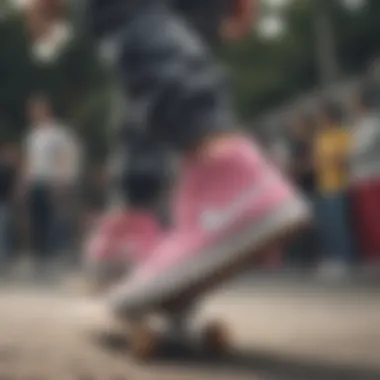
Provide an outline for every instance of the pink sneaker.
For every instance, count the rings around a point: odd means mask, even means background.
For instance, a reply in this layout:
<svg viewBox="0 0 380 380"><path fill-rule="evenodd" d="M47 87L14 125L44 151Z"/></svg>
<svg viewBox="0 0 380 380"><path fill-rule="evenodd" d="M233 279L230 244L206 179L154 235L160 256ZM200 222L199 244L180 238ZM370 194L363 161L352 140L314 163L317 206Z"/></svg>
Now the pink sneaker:
<svg viewBox="0 0 380 380"><path fill-rule="evenodd" d="M94 281L97 287L102 287L114 282L122 276L129 272L131 268L145 260L148 253L157 242L162 232L156 219L150 213L146 212L114 211L106 215L98 222L96 227L85 245L85 257L86 267L92 281Z"/></svg>
<svg viewBox="0 0 380 380"><path fill-rule="evenodd" d="M128 280L121 283L111 295L111 304L117 313L138 313L171 306L183 300L187 302L246 268L266 248L291 232L296 231L309 221L310 216L307 204L262 155L248 138L237 136L226 140L217 146L209 156L193 158L186 163L174 205L176 229L157 246L149 257Z"/></svg>

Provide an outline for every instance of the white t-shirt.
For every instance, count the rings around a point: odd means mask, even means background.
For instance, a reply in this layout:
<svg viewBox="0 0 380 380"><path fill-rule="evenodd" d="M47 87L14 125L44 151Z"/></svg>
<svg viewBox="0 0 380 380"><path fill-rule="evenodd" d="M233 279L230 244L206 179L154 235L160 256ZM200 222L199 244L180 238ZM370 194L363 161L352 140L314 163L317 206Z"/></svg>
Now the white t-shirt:
<svg viewBox="0 0 380 380"><path fill-rule="evenodd" d="M58 182L64 184L71 184L77 180L81 170L81 151L79 142L74 133L67 128L55 122L53 122L48 125L42 125L37 128L33 128L26 138L25 149L25 156L27 171L27 177L30 182L43 182L47 183Z"/></svg>

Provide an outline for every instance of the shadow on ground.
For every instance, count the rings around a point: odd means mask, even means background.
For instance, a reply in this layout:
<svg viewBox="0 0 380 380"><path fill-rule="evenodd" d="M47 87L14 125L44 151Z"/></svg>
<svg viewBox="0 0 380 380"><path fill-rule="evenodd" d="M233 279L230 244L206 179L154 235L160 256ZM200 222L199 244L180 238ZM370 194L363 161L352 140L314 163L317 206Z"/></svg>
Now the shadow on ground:
<svg viewBox="0 0 380 380"><path fill-rule="evenodd" d="M268 380L380 380L380 370L371 369L363 367L352 366L300 360L270 353L266 353L258 351L240 351L216 357L211 355L198 353L178 348L163 348L160 353L161 354L148 364L158 369L167 367L176 368L181 367L197 371L217 372L218 373L226 371L237 374L252 375L252 379L257 378L262 378ZM124 354L128 349L128 342L121 339L117 335L113 336L109 335L102 338L98 343L114 354Z"/></svg>
<svg viewBox="0 0 380 380"><path fill-rule="evenodd" d="M175 361L176 365L180 363L189 367L197 367L200 369L211 369L238 372L243 372L247 374L252 374L252 378L259 377L270 380L372 380L376 380L380 379L380 371L363 368L343 366L325 363L309 362L264 353L250 351L252 352L239 352L216 359L208 357L195 357L183 359L179 362L179 358L175 359L163 359L159 362L163 364Z"/></svg>

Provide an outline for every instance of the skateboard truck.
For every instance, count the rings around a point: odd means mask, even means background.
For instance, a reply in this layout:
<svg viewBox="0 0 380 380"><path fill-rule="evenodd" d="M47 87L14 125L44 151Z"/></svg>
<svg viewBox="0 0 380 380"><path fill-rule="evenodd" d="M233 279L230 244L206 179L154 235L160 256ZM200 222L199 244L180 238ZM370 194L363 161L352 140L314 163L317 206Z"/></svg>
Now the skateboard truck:
<svg viewBox="0 0 380 380"><path fill-rule="evenodd" d="M143 318L134 318L131 322L130 352L132 357L140 361L148 361L153 359L161 354L177 355L182 353L187 354L195 354L200 353L208 355L221 355L227 352L230 347L230 337L224 324L218 321L210 322L198 328L191 328L190 324L190 320L194 315L194 309L191 305L184 307L177 307L163 310L162 315L166 323L162 330L155 329L149 322Z"/></svg>

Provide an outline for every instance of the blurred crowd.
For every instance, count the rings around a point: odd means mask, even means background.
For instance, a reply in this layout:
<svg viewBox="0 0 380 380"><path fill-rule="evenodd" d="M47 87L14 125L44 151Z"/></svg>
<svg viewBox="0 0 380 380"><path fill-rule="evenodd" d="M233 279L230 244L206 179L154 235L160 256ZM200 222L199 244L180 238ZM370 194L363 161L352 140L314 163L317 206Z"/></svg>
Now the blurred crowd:
<svg viewBox="0 0 380 380"><path fill-rule="evenodd" d="M24 267L23 263L38 264L38 268L48 268L52 262L57 267L77 260L83 232L105 206L106 172L104 164L92 161L89 157L89 143L83 130L86 126L70 121L73 110L85 97L80 81L89 81L83 66L91 55L78 56L78 44L63 1L28 0L20 3L20 8L16 7L17 2L9 1L9 14L5 11L6 5L2 4L4 16L1 20L2 35L6 36L6 30L15 32L9 46L2 44L4 56L1 69L2 79L12 81L10 89L15 93L2 98L0 119L11 114L14 120L21 121L22 125L13 124L14 135L1 124L0 151L0 272L9 273L9 267ZM23 65L17 64L20 55ZM89 66L96 66L95 62L89 62ZM10 47L16 41L22 43ZM7 106L12 109L7 113ZM16 25L15 30L9 27Z"/></svg>
<svg viewBox="0 0 380 380"><path fill-rule="evenodd" d="M266 144L267 152L284 173L292 179L314 207L314 225L275 257L277 264L304 269L317 269L323 274L341 275L358 266L375 268L380 262L380 87L371 79L363 83L358 91L353 95L351 104L344 106L334 101L323 101L315 111L294 111L285 130L285 139ZM90 170L85 166L84 145L72 127L56 119L48 98L36 93L25 106L29 122L26 135L20 144L0 143L0 253L3 261L12 262L25 252L26 256L40 263L56 260L79 260L81 239L91 224L104 211L109 186L106 165L94 166Z"/></svg>
<svg viewBox="0 0 380 380"><path fill-rule="evenodd" d="M291 267L302 268L317 268L321 275L338 276L347 274L354 268L376 268L380 262L380 109L380 87L373 75L364 80L351 98L350 104L342 104L338 101L324 100L313 110L295 110L284 129L284 138L265 143L269 154L283 172L292 179L314 208L314 225L282 253L282 261Z"/></svg>
<svg viewBox="0 0 380 380"><path fill-rule="evenodd" d="M3 268L8 268L8 264L27 260L41 265L55 262L61 265L79 258L72 253L78 251L83 230L101 212L105 203L105 195L104 170L103 166L94 166L88 172L85 165L84 146L74 129L56 118L48 98L41 94L36 94L28 100L25 111L29 121L23 141L18 143L0 142L0 257Z"/></svg>
<svg viewBox="0 0 380 380"><path fill-rule="evenodd" d="M292 115L286 126L278 130L276 141L262 141L268 153L284 173L291 178L312 204L315 212L314 224L289 247L276 251L274 262L292 267L320 269L322 273L342 274L359 265L373 267L380 263L380 86L375 69L352 97L350 105L328 100L321 101L316 110L292 110ZM78 128L63 121L57 116L48 95L37 92L29 97L24 110L28 124L22 139L16 143L9 141L0 141L0 262L17 262L20 255L43 263L55 258L59 260L75 260L79 258L81 239L84 233L105 208L109 186L106 164L88 165L85 143L77 133ZM56 56L60 54L71 37L71 30L65 20L55 15L56 8L37 0L28 2L27 25L30 30L33 57L40 63L52 62ZM279 135L285 135L285 139L279 139Z"/></svg>

